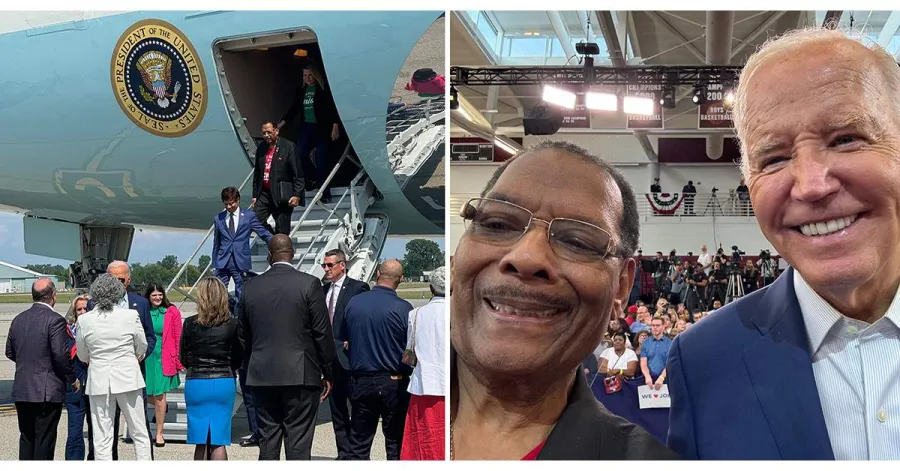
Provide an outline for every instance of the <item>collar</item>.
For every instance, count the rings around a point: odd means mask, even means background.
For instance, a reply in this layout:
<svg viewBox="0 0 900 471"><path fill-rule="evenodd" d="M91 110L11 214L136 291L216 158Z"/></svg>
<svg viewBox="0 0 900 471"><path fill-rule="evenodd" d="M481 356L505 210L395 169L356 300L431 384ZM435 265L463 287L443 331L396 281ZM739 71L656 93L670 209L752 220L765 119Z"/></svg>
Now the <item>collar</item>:
<svg viewBox="0 0 900 471"><path fill-rule="evenodd" d="M838 311L808 285L799 272L794 272L793 283L800 309L804 322L809 343L811 356L815 355L830 332L839 324L846 324L848 328L857 331L861 331L875 325L847 317ZM881 323L892 322L895 327L900 327L900 289L898 289L888 310L883 318L878 320L875 324ZM846 329L839 330L842 334ZM884 318L888 321L882 322Z"/></svg>
<svg viewBox="0 0 900 471"><path fill-rule="evenodd" d="M285 262L274 262L273 264L272 262L272 267L274 267L277 265L283 265L289 267L293 269L294 267L291 263Z"/></svg>
<svg viewBox="0 0 900 471"><path fill-rule="evenodd" d="M39 302L34 302L34 305L41 305L46 307L52 310L54 310L54 308L48 304L47 303Z"/></svg>
<svg viewBox="0 0 900 471"><path fill-rule="evenodd" d="M336 281L332 282L332 286L340 288L343 284L347 277L346 273L345 273Z"/></svg>
<svg viewBox="0 0 900 471"><path fill-rule="evenodd" d="M388 292L396 294L396 290L391 288L376 285L372 287L372 290L379 290Z"/></svg>

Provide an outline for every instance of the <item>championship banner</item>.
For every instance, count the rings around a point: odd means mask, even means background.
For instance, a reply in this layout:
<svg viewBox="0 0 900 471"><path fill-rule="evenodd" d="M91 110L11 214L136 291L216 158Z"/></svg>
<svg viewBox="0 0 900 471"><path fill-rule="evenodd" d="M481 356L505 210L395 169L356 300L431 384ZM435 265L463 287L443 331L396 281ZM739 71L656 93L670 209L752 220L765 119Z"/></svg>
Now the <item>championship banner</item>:
<svg viewBox="0 0 900 471"><path fill-rule="evenodd" d="M561 128L590 128L590 110L586 109L585 95L581 86L570 86L568 87L560 87L576 94L576 102L574 110L564 109L559 110L562 116L562 121Z"/></svg>
<svg viewBox="0 0 900 471"><path fill-rule="evenodd" d="M653 115L641 115L627 114L627 129L664 129L663 108L660 104L660 100L662 96L662 85L656 84L628 84L626 87L626 96L634 96L651 98L654 104Z"/></svg>
<svg viewBox="0 0 900 471"><path fill-rule="evenodd" d="M672 193L652 193L645 195L655 215L674 215L679 208L684 198L682 194Z"/></svg>
<svg viewBox="0 0 900 471"><path fill-rule="evenodd" d="M698 129L729 129L733 128L732 115L730 110L726 110L723 104L724 92L724 85L720 83L718 84L708 84L706 91L706 103L699 105L698 124Z"/></svg>

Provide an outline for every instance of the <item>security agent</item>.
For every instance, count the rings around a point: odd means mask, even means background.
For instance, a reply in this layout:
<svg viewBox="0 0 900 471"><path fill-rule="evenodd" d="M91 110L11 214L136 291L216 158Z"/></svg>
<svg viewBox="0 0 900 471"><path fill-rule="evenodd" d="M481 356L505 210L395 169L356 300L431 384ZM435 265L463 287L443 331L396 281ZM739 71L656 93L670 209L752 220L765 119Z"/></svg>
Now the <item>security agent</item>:
<svg viewBox="0 0 900 471"><path fill-rule="evenodd" d="M340 337L347 344L351 375L350 386L351 422L349 460L368 460L378 422L381 417L387 457L390 460L399 460L400 449L409 399L408 386L411 369L400 361L406 347L409 312L413 309L411 304L398 296L396 290L403 279L403 267L398 260L387 260L379 267L375 287L352 298L347 306Z"/></svg>

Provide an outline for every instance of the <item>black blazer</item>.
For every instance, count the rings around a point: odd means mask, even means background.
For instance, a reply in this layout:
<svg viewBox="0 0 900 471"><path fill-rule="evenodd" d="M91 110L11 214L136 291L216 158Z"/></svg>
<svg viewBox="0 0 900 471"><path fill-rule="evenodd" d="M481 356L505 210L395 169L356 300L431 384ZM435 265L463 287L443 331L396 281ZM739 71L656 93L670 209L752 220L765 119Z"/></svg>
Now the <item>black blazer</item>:
<svg viewBox="0 0 900 471"><path fill-rule="evenodd" d="M179 359L187 371L186 379L203 379L234 378L234 373L240 366L243 356L240 343L237 337L237 320L231 318L222 325L214 326L206 326L198 323L196 314L184 320L179 352Z"/></svg>
<svg viewBox="0 0 900 471"><path fill-rule="evenodd" d="M327 139L329 142L332 128L335 123L339 123L336 107L332 98L331 93L327 88L318 87L315 93L313 105L317 128L317 136L321 139ZM304 124L305 120L303 109L303 102L306 90L306 86L304 85L297 88L295 92L295 97L291 106L281 119L288 125L295 123L298 128Z"/></svg>
<svg viewBox="0 0 900 471"><path fill-rule="evenodd" d="M276 204L280 206L286 206L291 197L296 196L300 198L300 205L305 207L304 175L302 169L298 163L294 154L294 144L284 138L278 137L275 144L276 149L270 170L270 192ZM263 140L256 149L255 168L253 180L253 199L258 198L263 188L263 181L266 158L269 148L269 144Z"/></svg>
<svg viewBox="0 0 900 471"><path fill-rule="evenodd" d="M63 317L52 309L42 304L34 304L32 307L16 316L9 327L5 352L8 359L14 362L16 367L12 393L13 401L40 403L46 402L57 403L65 403L67 386L75 382L74 369L66 348L68 335L66 330L67 326Z"/></svg>
<svg viewBox="0 0 900 471"><path fill-rule="evenodd" d="M370 290L369 284L346 276L336 301L334 309L334 318L332 327L336 349L337 359L342 367L346 370L349 370L349 359L346 352L343 347L343 343L338 338L344 318L347 305L351 298L359 294ZM327 311L328 301L327 296L332 284L329 282L324 284L323 288L323 292L326 297L326 313Z"/></svg>
<svg viewBox="0 0 900 471"><path fill-rule="evenodd" d="M298 271L289 265L276 263L266 272L245 282L241 299L236 309L239 321L238 336L244 351L244 367L247 373L246 384L252 386L301 386L320 387L322 375L327 380L332 381L331 365L335 356L335 346L324 295L318 278Z"/></svg>
<svg viewBox="0 0 900 471"><path fill-rule="evenodd" d="M594 396L583 373L579 371L566 406L538 456L538 460L679 460L678 455L659 442L643 429L612 413L601 404Z"/></svg>

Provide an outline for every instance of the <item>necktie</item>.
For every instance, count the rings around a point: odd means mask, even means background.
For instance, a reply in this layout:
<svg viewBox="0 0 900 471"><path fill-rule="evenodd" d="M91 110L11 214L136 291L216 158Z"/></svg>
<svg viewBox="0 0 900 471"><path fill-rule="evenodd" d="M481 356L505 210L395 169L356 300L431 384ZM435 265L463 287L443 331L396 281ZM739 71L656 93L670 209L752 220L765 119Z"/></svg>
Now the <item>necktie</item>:
<svg viewBox="0 0 900 471"><path fill-rule="evenodd" d="M334 315L334 303L336 294L339 289L337 285L332 285L332 291L331 295L329 299L328 309L331 322L333 325Z"/></svg>
<svg viewBox="0 0 900 471"><path fill-rule="evenodd" d="M234 213L231 213L231 216L229 222L229 229L232 235L235 234L236 230L235 228Z"/></svg>

